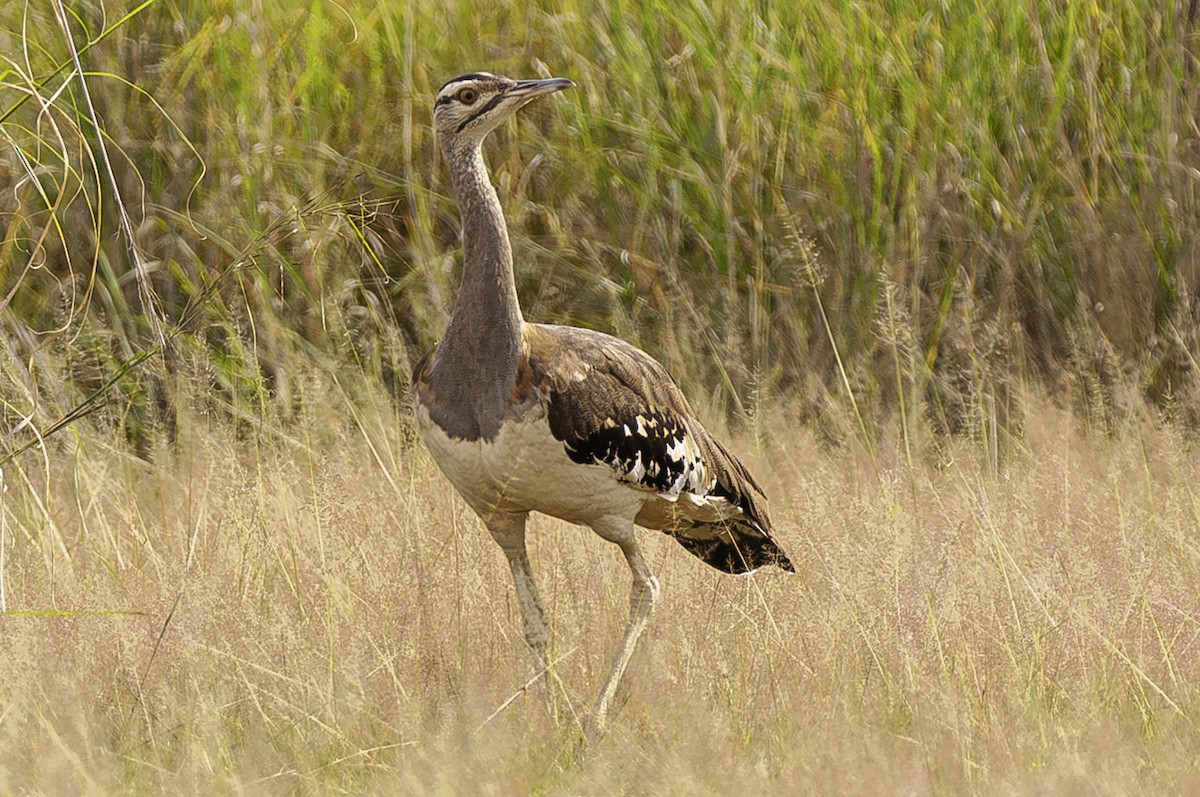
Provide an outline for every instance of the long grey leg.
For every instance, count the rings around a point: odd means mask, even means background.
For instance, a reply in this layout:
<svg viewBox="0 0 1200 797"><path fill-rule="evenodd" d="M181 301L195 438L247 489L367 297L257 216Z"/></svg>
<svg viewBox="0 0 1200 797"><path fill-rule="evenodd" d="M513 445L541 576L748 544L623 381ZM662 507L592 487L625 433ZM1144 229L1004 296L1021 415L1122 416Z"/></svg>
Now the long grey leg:
<svg viewBox="0 0 1200 797"><path fill-rule="evenodd" d="M633 521L628 519L605 518L592 525L593 529L602 537L618 545L624 553L632 573L632 586L630 598L630 620L619 646L610 672L602 689L595 708L595 727L603 731L609 706L660 593L659 582L648 567L636 541Z"/></svg>
<svg viewBox="0 0 1200 797"><path fill-rule="evenodd" d="M493 537L500 546L509 562L521 612L525 639L537 658L539 666L545 668L547 664L547 649L548 627L545 614L534 582L525 544L525 526L527 514L493 514L485 519L485 524Z"/></svg>

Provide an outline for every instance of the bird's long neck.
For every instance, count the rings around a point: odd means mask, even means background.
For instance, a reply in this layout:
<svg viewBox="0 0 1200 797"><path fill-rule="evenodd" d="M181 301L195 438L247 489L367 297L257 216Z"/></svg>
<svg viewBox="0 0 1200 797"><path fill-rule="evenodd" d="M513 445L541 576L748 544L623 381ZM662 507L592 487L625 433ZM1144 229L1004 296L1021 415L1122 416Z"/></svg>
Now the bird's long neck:
<svg viewBox="0 0 1200 797"><path fill-rule="evenodd" d="M521 318L513 274L511 248L505 221L496 191L489 178L479 142L459 150L446 148L453 186L460 212L464 250L464 263L462 281L452 316L451 326L475 327L488 332L488 337L495 337L497 324L519 330Z"/></svg>
<svg viewBox="0 0 1200 797"><path fill-rule="evenodd" d="M514 280L511 247L499 199L488 175L479 141L466 143L443 142L461 217L464 252L464 262L461 285L442 345L447 362L459 371L464 394L462 398L474 405L482 434L488 438L498 429L503 409L515 383L517 363L521 348L521 314Z"/></svg>

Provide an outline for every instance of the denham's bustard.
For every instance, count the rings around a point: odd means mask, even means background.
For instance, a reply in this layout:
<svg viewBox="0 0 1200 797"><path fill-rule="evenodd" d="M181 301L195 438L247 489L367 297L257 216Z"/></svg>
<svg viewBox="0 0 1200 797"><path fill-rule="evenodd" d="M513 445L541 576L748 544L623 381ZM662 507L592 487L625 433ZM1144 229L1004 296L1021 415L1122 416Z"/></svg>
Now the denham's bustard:
<svg viewBox="0 0 1200 797"><path fill-rule="evenodd" d="M632 573L631 617L594 711L599 726L661 590L636 541L635 524L665 532L698 558L723 572L743 573L771 563L791 572L792 563L772 538L763 492L745 467L701 426L678 387L659 363L627 342L587 329L528 323L522 317L515 287L511 248L500 203L485 166L481 145L487 134L533 99L575 86L569 79L515 80L488 73L470 73L449 81L438 90L434 110L435 130L445 154L461 216L464 263L461 285L444 338L414 367L413 384L420 433L435 460L500 545L511 567L527 642L545 666L548 626L526 553L525 529L528 512L537 511L587 526L622 549Z"/></svg>

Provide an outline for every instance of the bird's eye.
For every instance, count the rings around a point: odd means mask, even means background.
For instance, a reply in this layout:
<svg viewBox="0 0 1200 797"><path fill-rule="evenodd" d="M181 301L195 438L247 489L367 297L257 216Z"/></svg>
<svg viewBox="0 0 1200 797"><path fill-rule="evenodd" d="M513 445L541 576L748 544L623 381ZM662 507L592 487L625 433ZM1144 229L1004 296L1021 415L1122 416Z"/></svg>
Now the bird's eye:
<svg viewBox="0 0 1200 797"><path fill-rule="evenodd" d="M463 88L456 95L458 100L464 104L469 105L473 104L478 98L478 93L475 89L469 88Z"/></svg>

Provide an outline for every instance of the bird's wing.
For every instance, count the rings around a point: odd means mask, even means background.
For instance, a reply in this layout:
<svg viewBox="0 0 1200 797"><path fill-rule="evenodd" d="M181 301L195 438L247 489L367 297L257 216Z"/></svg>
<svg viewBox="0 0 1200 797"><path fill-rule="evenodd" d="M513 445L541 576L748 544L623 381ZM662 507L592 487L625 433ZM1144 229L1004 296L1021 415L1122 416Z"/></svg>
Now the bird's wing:
<svg viewBox="0 0 1200 797"><path fill-rule="evenodd" d="M608 465L622 482L653 493L660 500L637 518L639 523L665 530L691 552L719 569L738 573L771 563L792 570L791 563L770 537L771 525L763 492L746 467L703 428L694 415L685 397L660 363L632 345L602 333L579 328L531 324L525 326L525 355L517 382L536 387L545 402L550 431L575 463Z"/></svg>

